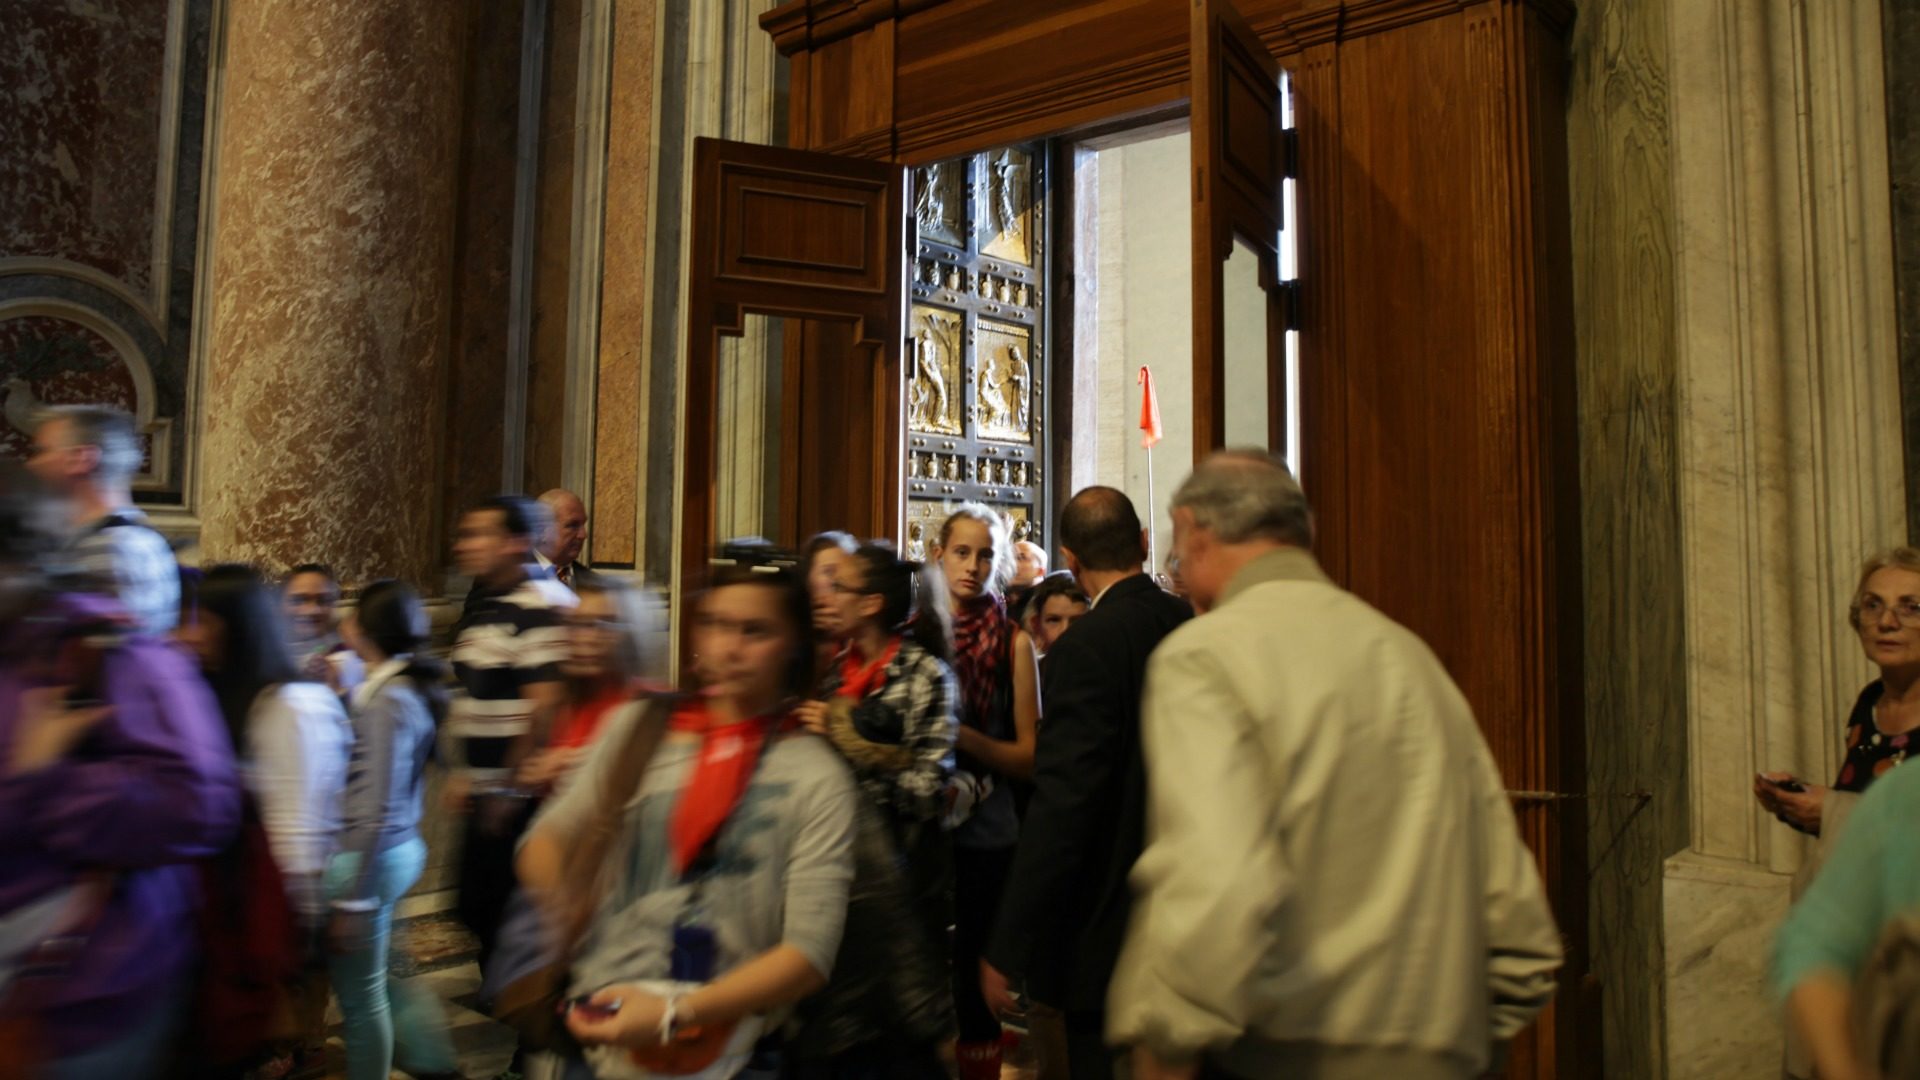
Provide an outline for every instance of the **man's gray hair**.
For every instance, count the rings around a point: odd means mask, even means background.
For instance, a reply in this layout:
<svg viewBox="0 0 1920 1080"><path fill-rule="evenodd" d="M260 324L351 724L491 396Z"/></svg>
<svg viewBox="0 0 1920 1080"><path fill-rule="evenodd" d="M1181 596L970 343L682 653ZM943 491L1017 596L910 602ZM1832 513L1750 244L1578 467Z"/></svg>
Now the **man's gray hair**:
<svg viewBox="0 0 1920 1080"><path fill-rule="evenodd" d="M47 407L40 411L40 425L59 420L68 422L67 443L74 446L92 446L98 449L97 478L103 483L116 484L127 482L139 470L144 457L133 418L126 412L111 407L98 405L62 405Z"/></svg>
<svg viewBox="0 0 1920 1080"><path fill-rule="evenodd" d="M1301 488L1281 459L1261 448L1244 448L1219 451L1198 465L1174 495L1171 507L1188 509L1197 526L1209 529L1223 543L1238 543L1264 539L1305 548L1312 546L1314 532L1312 511Z"/></svg>

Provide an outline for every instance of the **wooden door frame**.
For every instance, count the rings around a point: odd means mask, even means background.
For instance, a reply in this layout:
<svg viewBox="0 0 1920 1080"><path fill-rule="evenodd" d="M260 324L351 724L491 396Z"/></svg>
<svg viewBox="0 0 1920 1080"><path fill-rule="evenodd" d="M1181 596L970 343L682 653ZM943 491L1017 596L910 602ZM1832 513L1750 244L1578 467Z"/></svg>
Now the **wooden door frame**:
<svg viewBox="0 0 1920 1080"><path fill-rule="evenodd" d="M904 401L897 355L901 347L905 297L903 169L886 163L784 148L751 146L708 138L694 140L693 221L690 242L685 390L681 406L682 453L679 474L681 524L673 586L676 614L701 579L718 538L714 534L715 399L720 338L742 335L749 315L851 324L854 347L881 366L874 405L883 417L881 428L896 470L905 444L900 404ZM801 181L839 181L866 188L871 205L862 205L864 227L876 233L862 265L807 265L800 250L751 252L745 248L745 220L732 218L724 198L729 171L748 173L755 169ZM873 521L846 523L879 536L897 528L901 513L900 494L886 467L878 462L872 476ZM783 477L792 466L796 430L782 417ZM845 271L837 284L796 280L803 274L819 275ZM790 493L782 492L783 527L791 528ZM741 192L772 198L780 193L744 187ZM783 397L783 415L794 410L792 399ZM682 617L681 640L691 623Z"/></svg>

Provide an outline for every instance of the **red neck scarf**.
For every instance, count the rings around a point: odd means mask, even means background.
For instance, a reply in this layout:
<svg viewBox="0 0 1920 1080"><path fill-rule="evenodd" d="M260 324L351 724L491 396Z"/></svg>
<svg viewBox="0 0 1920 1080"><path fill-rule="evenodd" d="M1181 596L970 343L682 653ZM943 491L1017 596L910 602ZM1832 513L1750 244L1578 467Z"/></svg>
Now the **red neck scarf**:
<svg viewBox="0 0 1920 1080"><path fill-rule="evenodd" d="M555 722L549 745L556 747L581 747L593 742L607 716L617 707L633 699L633 688L624 682L618 682L591 698L571 705L561 711Z"/></svg>
<svg viewBox="0 0 1920 1080"><path fill-rule="evenodd" d="M839 696L859 701L883 683L885 671L900 651L902 639L897 635L892 637L872 662L862 665L858 646L851 643L841 656Z"/></svg>
<svg viewBox="0 0 1920 1080"><path fill-rule="evenodd" d="M796 726L791 714L784 709L775 713L732 723L718 723L702 701L690 701L675 710L669 727L676 732L701 732L702 744L698 759L681 793L669 825L669 838L676 873L683 875L727 819L748 787L769 734Z"/></svg>
<svg viewBox="0 0 1920 1080"><path fill-rule="evenodd" d="M953 666L961 691L963 724L984 730L991 722L994 695L1000 683L1009 676L1007 661L1014 626L999 595L988 593L977 599L956 606L953 625L955 654Z"/></svg>

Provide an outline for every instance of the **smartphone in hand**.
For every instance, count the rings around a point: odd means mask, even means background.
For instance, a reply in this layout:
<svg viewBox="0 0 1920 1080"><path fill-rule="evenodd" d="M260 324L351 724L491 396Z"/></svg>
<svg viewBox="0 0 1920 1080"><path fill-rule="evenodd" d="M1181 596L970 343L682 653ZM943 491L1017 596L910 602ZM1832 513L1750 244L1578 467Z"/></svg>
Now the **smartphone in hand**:
<svg viewBox="0 0 1920 1080"><path fill-rule="evenodd" d="M621 1008L622 1002L619 998L608 1002L597 1004L592 1002L589 997L584 995L560 1003L563 1014L580 1013L588 1020L595 1021L604 1020L617 1015Z"/></svg>

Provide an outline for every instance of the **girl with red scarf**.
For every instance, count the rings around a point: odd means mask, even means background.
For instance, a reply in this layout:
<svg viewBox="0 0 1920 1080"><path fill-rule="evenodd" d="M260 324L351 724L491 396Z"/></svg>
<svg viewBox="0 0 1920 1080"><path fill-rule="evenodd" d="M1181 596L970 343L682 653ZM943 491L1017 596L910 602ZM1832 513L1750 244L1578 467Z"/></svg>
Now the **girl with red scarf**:
<svg viewBox="0 0 1920 1080"><path fill-rule="evenodd" d="M549 913L592 912L570 955L567 1027L586 1050L571 1072L611 1080L667 1073L725 1077L744 1069L756 1038L779 1027L788 1008L825 984L840 942L852 869L851 847L859 794L845 765L827 743L802 732L793 707L812 689L813 647L809 596L798 574L789 569L733 565L721 570L694 610L693 649L699 693L677 705L634 790L616 792L622 755L647 752L629 724L659 723L660 710L624 710L608 720L586 761L535 821L518 857L521 882ZM593 835L611 838L583 876L570 856Z"/></svg>
<svg viewBox="0 0 1920 1080"><path fill-rule="evenodd" d="M959 770L960 804L973 800L971 814L954 829L955 905L953 984L959 1027L958 1061L962 1080L998 1078L1001 1064L1000 1023L980 993L980 964L1018 841L1018 818L1009 781L1031 777L1039 718L1038 675L1033 642L1008 615L1001 592L1012 571L1013 553L1006 520L982 504L964 504L945 521L932 553L946 579L954 612L954 667L960 689Z"/></svg>

